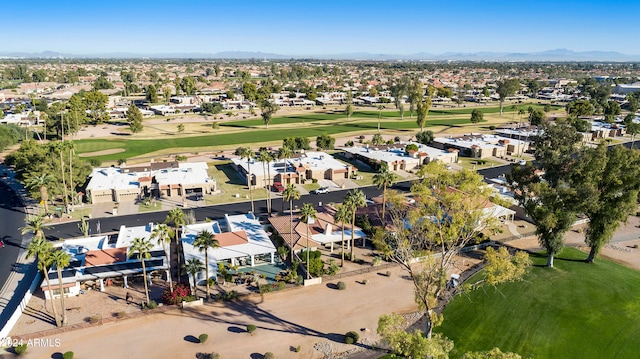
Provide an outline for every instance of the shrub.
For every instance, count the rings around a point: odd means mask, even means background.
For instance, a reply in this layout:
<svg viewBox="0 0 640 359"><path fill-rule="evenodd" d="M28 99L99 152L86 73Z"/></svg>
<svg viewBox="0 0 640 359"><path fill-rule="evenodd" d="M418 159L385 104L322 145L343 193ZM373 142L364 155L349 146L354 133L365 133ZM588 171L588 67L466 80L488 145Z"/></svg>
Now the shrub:
<svg viewBox="0 0 640 359"><path fill-rule="evenodd" d="M255 332L257 328L254 324L250 324L248 325L247 325L246 329L249 334L253 335L254 331Z"/></svg>
<svg viewBox="0 0 640 359"><path fill-rule="evenodd" d="M219 359L221 358L220 354L219 354L215 352L211 352L213 353L209 354L209 359Z"/></svg>
<svg viewBox="0 0 640 359"><path fill-rule="evenodd" d="M345 290L346 288L346 284L343 282L341 281L337 283L337 286L339 290Z"/></svg>
<svg viewBox="0 0 640 359"><path fill-rule="evenodd" d="M369 284L369 280L367 279L366 279L361 282L365 285Z"/></svg>
<svg viewBox="0 0 640 359"><path fill-rule="evenodd" d="M266 352L263 357L265 359L275 359L275 355L271 352Z"/></svg>
<svg viewBox="0 0 640 359"><path fill-rule="evenodd" d="M285 289L286 285L286 283L282 281L278 281L276 285L277 286L277 290L281 290Z"/></svg>
<svg viewBox="0 0 640 359"><path fill-rule="evenodd" d="M90 322L88 323L94 324L98 323L102 319L101 315L95 315L85 318L85 321Z"/></svg>
<svg viewBox="0 0 640 359"><path fill-rule="evenodd" d="M382 261L381 257L374 257L372 261L372 265L375 266L380 265Z"/></svg>
<svg viewBox="0 0 640 359"><path fill-rule="evenodd" d="M63 353L62 358L65 359L73 359L74 355L74 352L70 351L66 351L68 352Z"/></svg>
<svg viewBox="0 0 640 359"><path fill-rule="evenodd" d="M352 344L357 343L359 339L359 335L357 332L353 331L350 331L345 334L345 338L344 339L346 344Z"/></svg>
<svg viewBox="0 0 640 359"><path fill-rule="evenodd" d="M385 274L385 276L390 277L391 276L391 272L390 271L386 271Z"/></svg>
<svg viewBox="0 0 640 359"><path fill-rule="evenodd" d="M204 333L198 336L199 343L204 343L206 342L208 338L208 334L204 334Z"/></svg>
<svg viewBox="0 0 640 359"><path fill-rule="evenodd" d="M226 292L224 295L224 300L230 301L235 300L238 296L238 292L234 290L233 290Z"/></svg>
<svg viewBox="0 0 640 359"><path fill-rule="evenodd" d="M162 297L162 302L169 305L173 304L177 304L183 301L185 297L191 296L191 291L188 284L181 283L177 283L172 290L168 289L168 288L163 292Z"/></svg>
<svg viewBox="0 0 640 359"><path fill-rule="evenodd" d="M638 211L638 213L637 211L635 215L638 217L640 217L640 211Z"/></svg>
<svg viewBox="0 0 640 359"><path fill-rule="evenodd" d="M121 319L126 317L127 315L128 314L124 311L119 311L115 313L116 318L117 318Z"/></svg>
<svg viewBox="0 0 640 359"><path fill-rule="evenodd" d="M15 345L14 350L15 354L19 356L23 355L26 352L27 348L27 344L21 344L16 346Z"/></svg>
<svg viewBox="0 0 640 359"><path fill-rule="evenodd" d="M154 309L158 307L158 303L153 300L151 300L147 303L143 303L143 309Z"/></svg>
<svg viewBox="0 0 640 359"><path fill-rule="evenodd" d="M295 352L298 353L301 351L301 345L299 345L295 348Z"/></svg>
<svg viewBox="0 0 640 359"><path fill-rule="evenodd" d="M496 126L494 125L492 125L490 126L489 127L490 130L495 130L496 128Z"/></svg>

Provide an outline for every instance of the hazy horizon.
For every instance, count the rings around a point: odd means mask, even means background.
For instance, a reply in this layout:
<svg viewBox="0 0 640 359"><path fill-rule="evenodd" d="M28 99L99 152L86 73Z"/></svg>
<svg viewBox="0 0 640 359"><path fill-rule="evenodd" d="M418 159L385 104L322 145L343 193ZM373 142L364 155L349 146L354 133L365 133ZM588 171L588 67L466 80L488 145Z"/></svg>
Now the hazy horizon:
<svg viewBox="0 0 640 359"><path fill-rule="evenodd" d="M214 53L231 51L258 52L297 56L359 53L408 55L418 53L432 54L489 52L512 53L532 53L558 49L569 49L576 52L595 51L611 51L629 55L640 55L640 47L635 38L640 29L634 16L640 12L640 2L625 0L605 2L593 1L535 1L514 2L508 1L480 2L462 0L450 5L445 2L424 2L409 0L397 5L381 1L349 2L330 0L308 5L288 0L276 2L247 1L237 4L205 1L177 2L159 0L152 3L117 0L95 3L74 0L65 2L36 0L23 7L13 7L3 20L4 51L36 53L47 51L75 54L135 53L140 54L175 53Z"/></svg>

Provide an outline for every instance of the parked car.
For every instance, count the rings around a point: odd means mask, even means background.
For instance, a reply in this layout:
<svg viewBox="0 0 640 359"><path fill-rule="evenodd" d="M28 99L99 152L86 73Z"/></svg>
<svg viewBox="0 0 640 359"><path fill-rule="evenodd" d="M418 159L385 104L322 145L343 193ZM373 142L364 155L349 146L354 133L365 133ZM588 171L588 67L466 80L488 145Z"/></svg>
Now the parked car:
<svg viewBox="0 0 640 359"><path fill-rule="evenodd" d="M284 190L285 189L281 182L274 182L273 185L274 190L280 193L282 193Z"/></svg>
<svg viewBox="0 0 640 359"><path fill-rule="evenodd" d="M3 248L5 245L3 241L1 239L0 241L0 248Z"/></svg>
<svg viewBox="0 0 640 359"><path fill-rule="evenodd" d="M526 161L524 160L520 160L519 159L518 164L522 166L526 165Z"/></svg>
<svg viewBox="0 0 640 359"><path fill-rule="evenodd" d="M312 194L325 194L329 192L329 188L327 187L321 187L315 190L311 191Z"/></svg>

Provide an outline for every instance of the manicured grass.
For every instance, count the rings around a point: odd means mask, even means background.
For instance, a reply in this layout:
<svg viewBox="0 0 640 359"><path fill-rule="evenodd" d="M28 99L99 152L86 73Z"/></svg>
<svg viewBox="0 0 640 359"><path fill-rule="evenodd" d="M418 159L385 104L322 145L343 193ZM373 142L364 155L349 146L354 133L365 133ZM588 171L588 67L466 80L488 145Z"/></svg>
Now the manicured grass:
<svg viewBox="0 0 640 359"><path fill-rule="evenodd" d="M640 272L628 268L610 261L598 259L594 265L584 263L587 254L567 247L555 261L555 268L544 268L546 258L544 254L532 255L535 265L523 282L501 285L495 290L491 287L474 291L467 296L459 296L448 305L444 312L444 324L435 331L440 332L455 341L454 359L469 351L482 351L497 347L504 351L516 352L524 357L545 358L630 358L638 356L640 327Z"/></svg>

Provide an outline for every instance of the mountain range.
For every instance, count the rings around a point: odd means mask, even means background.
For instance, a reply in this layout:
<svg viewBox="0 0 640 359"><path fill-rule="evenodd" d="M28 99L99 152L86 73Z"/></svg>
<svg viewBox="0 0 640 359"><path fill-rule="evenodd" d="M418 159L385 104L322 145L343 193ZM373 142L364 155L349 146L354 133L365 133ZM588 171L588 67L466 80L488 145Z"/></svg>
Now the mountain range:
<svg viewBox="0 0 640 359"><path fill-rule="evenodd" d="M73 54L48 51L37 53L0 51L0 58L59 59L99 58L108 59L189 59L301 59L338 60L366 60L389 61L475 61L512 62L640 62L640 55L631 55L609 51L592 51L578 52L566 49L557 49L539 52L521 53L511 52L449 52L441 54L434 54L422 52L411 54L390 54L361 52L334 54L296 55L287 55L271 53L244 51L229 51L213 53L197 52L156 53L150 54L122 52L87 54Z"/></svg>

